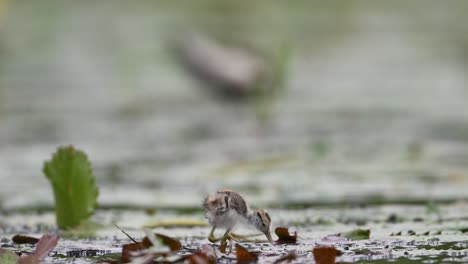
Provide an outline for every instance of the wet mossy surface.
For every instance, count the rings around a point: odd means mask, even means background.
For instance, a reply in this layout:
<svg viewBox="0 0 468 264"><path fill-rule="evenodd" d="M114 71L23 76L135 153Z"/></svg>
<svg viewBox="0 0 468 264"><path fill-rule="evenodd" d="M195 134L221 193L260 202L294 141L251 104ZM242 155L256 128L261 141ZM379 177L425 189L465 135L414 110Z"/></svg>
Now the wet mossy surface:
<svg viewBox="0 0 468 264"><path fill-rule="evenodd" d="M439 218L426 211L424 205L388 205L353 208L333 208L277 209L268 209L274 221L274 226L286 226L298 233L298 242L285 244L277 243L273 245L265 243L239 242L250 251L259 252L259 263L270 263L282 256L285 251L297 253L297 258L294 263L306 263L311 260L313 248L328 245L342 251L342 255L337 257L337 261L341 263L351 262L378 263L425 263L429 260L443 261L448 263L464 261L467 257L468 241L464 232L468 223L466 212L468 208L465 203L443 205L440 209L447 218ZM62 236L57 247L48 258L49 262L60 263L61 259L69 263L93 263L99 260L119 258L123 244L132 242L112 224L117 223L129 234L137 240L144 236L143 226L151 222L163 221L176 223L182 219L191 219L195 221L205 221L203 212L182 212L177 210L159 209L150 214L141 209L117 209L98 210L93 219L101 224L94 234L90 234L86 237L75 235ZM38 215L33 211L28 214L24 212L11 212L5 216L1 227L2 247L18 252L32 252L34 246L15 245L10 238L15 234L25 234L37 237L46 232L56 232L53 213L49 211ZM184 249L177 254L189 254L201 249L203 244L211 244L207 239L210 228L205 226L182 227L172 226L153 228L154 231L180 239ZM387 221L394 215L401 216L401 221ZM241 228L238 233L256 233L255 231ZM367 220L363 223L348 220L357 217ZM235 261L228 258L224 260L230 262ZM419 217L421 221L412 221Z"/></svg>

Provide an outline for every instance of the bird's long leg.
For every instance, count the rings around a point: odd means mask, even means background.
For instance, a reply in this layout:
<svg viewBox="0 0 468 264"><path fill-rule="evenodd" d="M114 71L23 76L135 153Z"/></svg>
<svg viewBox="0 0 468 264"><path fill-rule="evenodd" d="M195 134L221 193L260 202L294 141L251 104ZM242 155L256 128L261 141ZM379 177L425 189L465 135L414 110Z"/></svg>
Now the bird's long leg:
<svg viewBox="0 0 468 264"><path fill-rule="evenodd" d="M208 240L213 243L220 241L221 241L221 245L222 244L226 242L226 240L231 240L231 238L230 233L231 229L226 230L225 234L221 237L219 238L217 238L214 236L214 232L216 228L214 225L208 237Z"/></svg>
<svg viewBox="0 0 468 264"><path fill-rule="evenodd" d="M232 243L233 238L231 236L231 232L230 234L231 229L227 229L225 233L222 238L221 243L221 245L225 244L225 242L226 244L228 239L230 243L229 244L229 255L232 252L233 242Z"/></svg>
<svg viewBox="0 0 468 264"><path fill-rule="evenodd" d="M214 243L220 240L222 238L217 239L215 238L214 233L214 232L216 228L216 226L213 226L210 233L208 237L208 240L213 243Z"/></svg>
<svg viewBox="0 0 468 264"><path fill-rule="evenodd" d="M224 235L222 235L224 236L220 238L221 242L221 244L225 243L227 240L231 240L232 236L231 238L230 233L231 229L227 229Z"/></svg>

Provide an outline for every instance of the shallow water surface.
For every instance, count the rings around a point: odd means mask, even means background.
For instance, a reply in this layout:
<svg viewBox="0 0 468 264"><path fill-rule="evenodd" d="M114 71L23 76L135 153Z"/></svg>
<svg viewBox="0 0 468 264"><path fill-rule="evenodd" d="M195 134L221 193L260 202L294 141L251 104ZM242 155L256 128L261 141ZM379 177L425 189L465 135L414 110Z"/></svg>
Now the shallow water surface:
<svg viewBox="0 0 468 264"><path fill-rule="evenodd" d="M402 257L414 260L415 263L428 263L427 260L461 263L465 262L468 256L468 242L466 232L468 224L468 204L462 203L442 207L439 213L429 212L425 206L380 206L332 209L328 208L295 210L289 209L269 209L274 222L273 227L282 226L289 227L291 232L296 231L299 236L298 242L293 244L238 242L252 252L259 252L259 263L270 263L289 252L295 252L298 257L295 263L307 263L313 260L312 251L314 247L333 246L343 252L336 261L349 262L383 260L391 262ZM58 245L47 260L53 263L93 263L97 258L111 258L121 253L123 244L132 243L127 237L112 224L116 223L135 239L139 240L146 235L141 228L146 225L162 221L181 220L205 220L202 211L188 214L170 210L157 210L155 214L150 215L140 210L99 210L93 219L103 225L90 239L61 238ZM51 212L43 213L12 213L3 218L1 225L2 246L9 249L30 252L31 248L12 244L9 238L18 233L39 237L44 233L49 231L54 232L54 217ZM201 250L202 245L210 244L207 239L210 227L198 227L154 228L152 231L180 239L184 249L177 254L188 254ZM358 228L371 230L370 239L360 240L350 240L335 236ZM235 262L235 254L220 256L220 261L228 263ZM235 231L240 234L257 233L252 230L241 228ZM216 235L222 235L221 229Z"/></svg>

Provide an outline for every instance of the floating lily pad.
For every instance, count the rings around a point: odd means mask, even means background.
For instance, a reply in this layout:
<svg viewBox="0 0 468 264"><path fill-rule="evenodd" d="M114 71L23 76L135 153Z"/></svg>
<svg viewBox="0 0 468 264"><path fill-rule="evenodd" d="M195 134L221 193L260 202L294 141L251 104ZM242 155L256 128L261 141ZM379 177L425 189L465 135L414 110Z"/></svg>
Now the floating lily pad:
<svg viewBox="0 0 468 264"><path fill-rule="evenodd" d="M358 229L345 233L344 233L341 235L351 240L365 240L370 238L370 233L372 232L368 229Z"/></svg>

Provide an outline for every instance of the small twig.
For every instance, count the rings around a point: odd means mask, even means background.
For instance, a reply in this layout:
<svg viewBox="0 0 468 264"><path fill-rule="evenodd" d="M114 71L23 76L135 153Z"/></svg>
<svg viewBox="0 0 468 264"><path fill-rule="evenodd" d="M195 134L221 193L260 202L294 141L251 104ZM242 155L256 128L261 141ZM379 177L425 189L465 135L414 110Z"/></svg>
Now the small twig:
<svg viewBox="0 0 468 264"><path fill-rule="evenodd" d="M121 228L116 224L114 223L115 226L123 233L131 240L135 243L139 243L127 233Z"/></svg>

